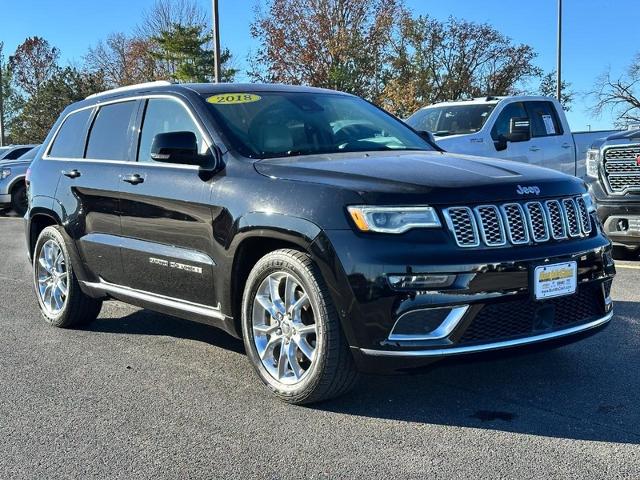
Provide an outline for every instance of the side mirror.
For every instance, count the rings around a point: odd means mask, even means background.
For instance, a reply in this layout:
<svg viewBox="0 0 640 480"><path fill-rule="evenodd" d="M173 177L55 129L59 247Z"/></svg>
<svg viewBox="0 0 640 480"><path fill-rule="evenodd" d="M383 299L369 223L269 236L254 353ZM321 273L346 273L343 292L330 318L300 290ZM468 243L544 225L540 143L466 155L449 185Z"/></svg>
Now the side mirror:
<svg viewBox="0 0 640 480"><path fill-rule="evenodd" d="M427 131L423 130L416 130L416 133L424 140L439 151L444 151L437 143L435 137L432 132Z"/></svg>
<svg viewBox="0 0 640 480"><path fill-rule="evenodd" d="M202 165L204 157L198 154L197 138L193 132L183 131L179 132L174 132L160 133L154 136L151 148L151 158L155 161L160 162L181 164L188 165Z"/></svg>
<svg viewBox="0 0 640 480"><path fill-rule="evenodd" d="M528 118L524 117L515 117L510 119L509 130L509 135L507 138L508 141L515 142L519 142L526 141L530 140L530 122Z"/></svg>
<svg viewBox="0 0 640 480"><path fill-rule="evenodd" d="M507 142L506 138L502 135L499 139L494 141L494 144L496 151L502 151L506 150L508 145Z"/></svg>

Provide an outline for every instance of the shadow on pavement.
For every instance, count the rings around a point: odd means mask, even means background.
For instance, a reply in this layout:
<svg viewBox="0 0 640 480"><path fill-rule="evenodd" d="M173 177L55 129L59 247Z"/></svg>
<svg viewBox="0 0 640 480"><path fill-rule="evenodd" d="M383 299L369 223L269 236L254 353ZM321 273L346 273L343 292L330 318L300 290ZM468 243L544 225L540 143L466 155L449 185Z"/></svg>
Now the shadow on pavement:
<svg viewBox="0 0 640 480"><path fill-rule="evenodd" d="M473 360L442 361L426 371L417 374L390 376L366 376L351 394L307 408L350 415L424 424L435 424L513 432L532 435L584 440L640 444L640 403L637 398L640 386L639 324L635 313L640 307L638 302L616 302L616 315L607 329L581 342L548 351L475 356ZM121 318L100 318L88 327L88 331L128 334L163 335L200 341L238 353L244 353L242 342L213 327L145 310L141 310Z"/></svg>

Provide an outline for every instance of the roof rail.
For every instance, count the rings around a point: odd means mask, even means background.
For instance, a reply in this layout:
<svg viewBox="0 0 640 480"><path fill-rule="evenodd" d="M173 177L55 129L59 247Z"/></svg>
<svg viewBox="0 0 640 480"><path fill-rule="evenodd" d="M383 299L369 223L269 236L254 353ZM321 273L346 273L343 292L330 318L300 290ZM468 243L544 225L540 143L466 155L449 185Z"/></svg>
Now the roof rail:
<svg viewBox="0 0 640 480"><path fill-rule="evenodd" d="M140 89L159 86L166 86L171 85L174 83L166 80L159 80L157 81L148 82L125 86L107 90L102 92L98 92L90 95L86 97L86 99L98 97L103 95Z"/></svg>

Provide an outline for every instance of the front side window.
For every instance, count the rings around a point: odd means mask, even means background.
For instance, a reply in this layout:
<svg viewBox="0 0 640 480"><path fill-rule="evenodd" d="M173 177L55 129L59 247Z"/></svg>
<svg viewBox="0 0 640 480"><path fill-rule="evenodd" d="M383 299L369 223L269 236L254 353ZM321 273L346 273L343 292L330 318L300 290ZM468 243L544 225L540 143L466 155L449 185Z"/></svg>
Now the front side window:
<svg viewBox="0 0 640 480"><path fill-rule="evenodd" d="M510 132L510 122L512 118L524 119L528 120L528 115L523 103L521 102L514 102L516 103L511 103L506 106L499 115L491 132L492 139L496 141L507 138Z"/></svg>
<svg viewBox="0 0 640 480"><path fill-rule="evenodd" d="M154 138L157 134L175 132L191 132L195 134L198 148L198 153L204 155L208 152L208 147L204 141L202 136L194 121L182 104L175 100L166 98L153 98L148 100L145 110L138 152L138 161L143 162L151 162L155 161L151 157L151 149Z"/></svg>
<svg viewBox="0 0 640 480"><path fill-rule="evenodd" d="M531 101L526 103L526 107L529 112L532 123L532 137L544 137L549 136L562 135L562 128L557 116L553 103L546 101Z"/></svg>
<svg viewBox="0 0 640 480"><path fill-rule="evenodd" d="M84 149L86 127L92 112L92 108L87 108L71 114L65 119L56 136L48 154L50 157L68 158L77 159L82 158Z"/></svg>
<svg viewBox="0 0 640 480"><path fill-rule="evenodd" d="M131 137L130 136L130 127L135 110L136 101L125 101L120 103L109 104L101 107L98 112L91 128L85 157L89 159L128 160L128 154Z"/></svg>
<svg viewBox="0 0 640 480"><path fill-rule="evenodd" d="M481 130L489 116L495 107L494 103L489 104L469 105L459 105L436 107L431 107L420 110L411 115L406 121L414 130L431 132L434 136L439 137L461 134L468 134L475 133Z"/></svg>
<svg viewBox="0 0 640 480"><path fill-rule="evenodd" d="M252 158L266 158L303 155L393 150L433 150L433 148L403 123L358 97L330 93L272 92L249 92L208 95L206 99L218 125L234 148L243 155Z"/></svg>

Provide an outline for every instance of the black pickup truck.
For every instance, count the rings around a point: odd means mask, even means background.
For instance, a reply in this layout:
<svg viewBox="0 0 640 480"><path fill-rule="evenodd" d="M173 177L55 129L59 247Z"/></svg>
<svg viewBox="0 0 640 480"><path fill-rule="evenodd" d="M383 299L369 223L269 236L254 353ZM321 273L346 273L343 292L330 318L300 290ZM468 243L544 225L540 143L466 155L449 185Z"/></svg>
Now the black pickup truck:
<svg viewBox="0 0 640 480"><path fill-rule="evenodd" d="M281 399L293 403L308 403L339 395L353 384L359 373L395 370L424 365L445 357L537 344L549 346L582 338L606 326L613 315L609 288L615 272L609 239L602 230L584 182L572 176L524 164L442 152L401 121L356 96L328 90L272 85L154 83L103 92L66 108L36 156L28 180L29 209L24 219L37 301L46 322L61 327L77 326L96 318L105 299L118 300L215 326L244 340L247 355L262 382Z"/></svg>

